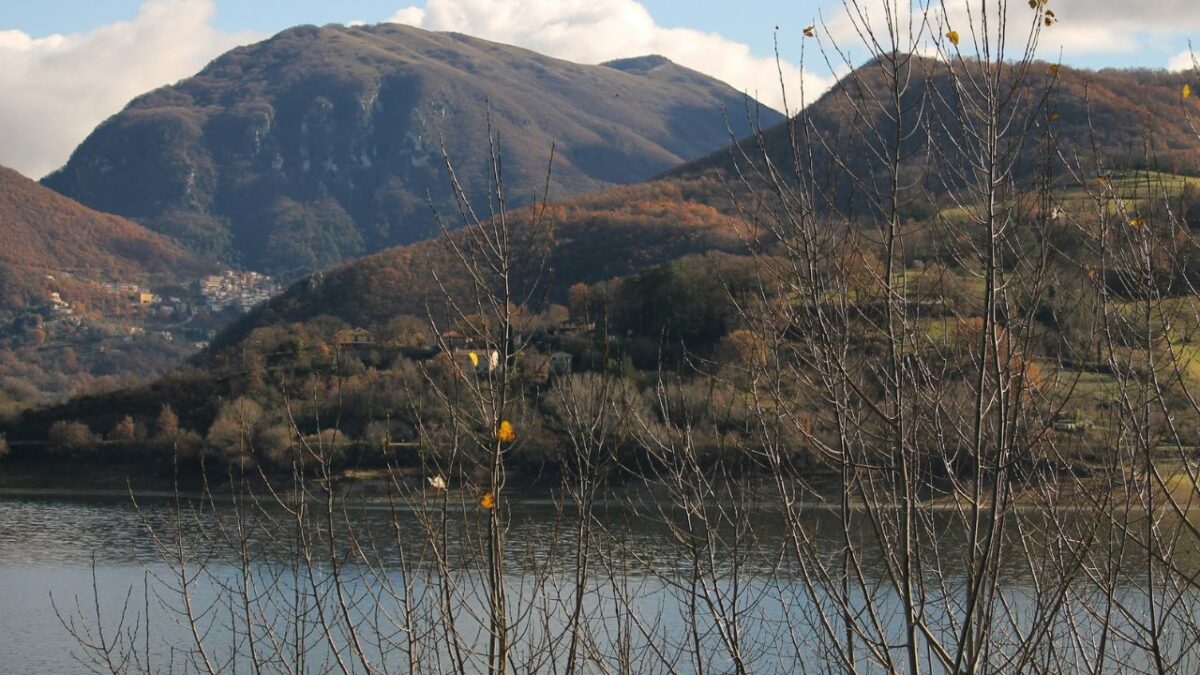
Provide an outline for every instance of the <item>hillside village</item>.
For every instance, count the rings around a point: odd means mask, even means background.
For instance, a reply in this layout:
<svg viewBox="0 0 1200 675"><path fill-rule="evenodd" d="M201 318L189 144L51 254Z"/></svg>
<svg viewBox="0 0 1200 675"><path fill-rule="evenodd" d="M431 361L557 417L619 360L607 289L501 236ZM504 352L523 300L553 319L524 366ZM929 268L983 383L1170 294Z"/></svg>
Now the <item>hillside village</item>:
<svg viewBox="0 0 1200 675"><path fill-rule="evenodd" d="M34 298L25 307L0 320L0 403L72 395L91 390L109 380L118 381L136 364L147 372L163 372L205 347L224 326L280 292L280 285L271 277L253 272L226 270L186 284L155 286L127 281L91 281L63 271L44 275L42 298Z"/></svg>
<svg viewBox="0 0 1200 675"><path fill-rule="evenodd" d="M240 272L227 269L224 273L206 276L197 282L197 289L211 311L217 312L234 306L243 313L268 300L282 290L281 286L269 276L252 271Z"/></svg>
<svg viewBox="0 0 1200 675"><path fill-rule="evenodd" d="M159 335L172 342L177 336L170 328L178 329L179 337L189 338L195 348L203 348L217 328L208 326L217 314L245 313L279 293L282 287L270 277L259 273L227 270L221 273L206 276L189 285L154 289L136 283L106 281L93 283L107 297L103 307L91 307L86 312L70 301L63 291L54 290L59 279L53 275L46 275L47 289L45 302L18 318L17 326L30 326L44 330L67 326L81 328L85 321L100 326L111 324L128 324L126 337L144 335L147 328L156 328ZM227 321L221 320L214 325L225 325ZM100 305L93 299L89 304Z"/></svg>

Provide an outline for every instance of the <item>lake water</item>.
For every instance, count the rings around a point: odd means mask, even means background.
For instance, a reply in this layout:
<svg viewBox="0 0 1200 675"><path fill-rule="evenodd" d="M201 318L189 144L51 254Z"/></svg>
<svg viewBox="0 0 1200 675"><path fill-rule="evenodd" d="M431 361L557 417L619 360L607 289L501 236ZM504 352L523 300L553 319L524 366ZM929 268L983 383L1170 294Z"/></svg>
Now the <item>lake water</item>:
<svg viewBox="0 0 1200 675"><path fill-rule="evenodd" d="M176 512L169 499L143 499L136 510L128 498L0 497L0 672L39 675L88 672L96 654L80 648L79 640L114 641L114 633L126 633L141 661L116 664L130 671L197 673L196 636L181 615L180 578L190 583L189 599L203 629L204 656L221 672L252 672L235 616L240 610L228 589L247 579L257 603L250 635L275 640L280 662L264 672L288 672L288 641L305 643L303 673L358 672L347 635L321 636L319 615L339 610L329 592L330 565L319 560L302 567L290 554L286 514L274 508L240 521L228 503L199 515ZM632 672L731 672L711 608L689 600L737 598L743 629L740 639L752 672L840 672L818 627L831 606L832 589L819 581L821 571L781 564L789 545L777 513L762 512L749 549L735 554L716 545L709 570L695 571L670 531L654 518L617 509L602 520L612 540L621 539L587 579L583 612L595 622L588 641L592 650L615 659L627 648ZM409 543L415 552L427 533L413 512L358 505L338 514L358 536L358 556L340 544L334 554L351 613L377 637L404 623L396 610L402 596L415 600L427 625L436 625L436 563L425 553L418 559L401 557L396 542ZM528 624L513 652L561 654L560 638L569 615L574 557L561 543L570 539L572 521L549 503L513 505L506 582L512 612L524 612ZM460 573L455 622L468 649L486 649L478 615L486 585L478 559L478 520L468 508L451 524L446 556ZM450 655L438 638L411 642L400 636L372 646L371 662L382 672L407 672L412 658L426 672L448 671ZM1016 556L1003 563L1005 620L1037 622L1036 571ZM893 633L902 625L881 556L863 556L857 607L869 596L884 632ZM1177 672L1196 672L1198 610L1185 607L1182 621L1161 631ZM1094 645L1077 641L1097 620L1091 603L1068 611L1074 626L1040 671L1066 670L1061 664L1077 663ZM1145 601L1136 575L1121 579L1115 598L1127 608L1109 622L1132 635ZM1133 672L1149 665L1142 648L1132 639L1113 641L1108 672ZM309 590L322 601L305 605L306 634L289 634L289 620L300 614L288 598ZM239 522L247 526L246 567L236 546L212 534L220 523L231 533ZM964 580L949 573L926 591L931 598L955 596ZM530 657L539 671L561 672L560 661ZM164 548L189 562L181 578L179 566L164 562ZM826 544L829 565L835 565L840 543L833 537ZM1052 632L1066 628L1065 618L1043 629ZM1096 595L1085 587L1077 599Z"/></svg>

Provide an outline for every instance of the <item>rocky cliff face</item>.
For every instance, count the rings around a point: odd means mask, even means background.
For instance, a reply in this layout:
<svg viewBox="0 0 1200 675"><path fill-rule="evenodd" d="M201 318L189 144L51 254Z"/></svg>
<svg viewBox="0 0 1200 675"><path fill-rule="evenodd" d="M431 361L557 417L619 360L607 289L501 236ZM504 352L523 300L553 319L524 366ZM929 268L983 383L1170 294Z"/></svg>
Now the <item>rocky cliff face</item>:
<svg viewBox="0 0 1200 675"><path fill-rule="evenodd" d="M552 144L556 150L549 183L551 195L559 197L646 178L714 150L751 130L745 97L728 86L655 56L629 59L601 66L584 66L461 35L433 33L391 24L371 27L299 27L218 58L195 77L142 96L98 128L44 184L90 206L130 217L215 259L286 276L321 268L389 246L413 242L441 231L431 206L454 228L459 218L443 158L444 149L475 208L485 214L493 177L489 153L489 131L502 152L505 195L515 204L535 197L545 185ZM780 121L778 113L762 108L754 113L763 126Z"/></svg>

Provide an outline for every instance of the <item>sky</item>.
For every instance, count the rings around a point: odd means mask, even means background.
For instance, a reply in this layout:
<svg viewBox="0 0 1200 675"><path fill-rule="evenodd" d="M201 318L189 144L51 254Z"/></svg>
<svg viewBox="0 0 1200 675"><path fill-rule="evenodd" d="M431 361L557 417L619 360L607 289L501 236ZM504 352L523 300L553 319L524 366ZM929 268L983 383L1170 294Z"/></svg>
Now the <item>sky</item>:
<svg viewBox="0 0 1200 675"><path fill-rule="evenodd" d="M656 53L725 81L781 109L780 70L793 108L803 90L805 100L812 100L850 66L842 62L825 63L817 48L853 44L857 32L841 0L340 0L8 0L0 6L0 162L36 179L61 166L90 131L137 95L194 74L209 61L234 46L251 43L298 24L403 22L432 30L454 30L585 63ZM1158 0L1150 4L1127 0L1048 0L1060 21L1041 35L1038 56L1080 67L1140 67L1182 69L1190 66L1189 38L1200 40L1200 0ZM945 12L938 19L967 36L965 6L981 0L944 0ZM1031 13L1024 0L1010 2L1010 22L1023 28ZM899 0L860 0L875 10L860 22L878 24L880 3ZM817 37L805 39L802 29L814 25ZM780 50L779 70L774 55L776 34ZM850 63L866 54L851 51ZM948 26L938 26L931 34L940 35Z"/></svg>

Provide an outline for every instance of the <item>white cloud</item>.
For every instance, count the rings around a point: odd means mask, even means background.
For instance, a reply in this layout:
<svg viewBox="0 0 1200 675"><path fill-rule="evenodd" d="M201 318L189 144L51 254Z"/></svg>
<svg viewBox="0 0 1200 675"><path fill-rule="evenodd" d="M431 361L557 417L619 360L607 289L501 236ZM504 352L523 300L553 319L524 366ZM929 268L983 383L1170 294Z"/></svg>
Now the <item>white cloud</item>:
<svg viewBox="0 0 1200 675"><path fill-rule="evenodd" d="M1171 71L1182 71L1195 69L1200 58L1200 53L1196 53L1191 50L1186 50L1169 59L1167 69Z"/></svg>
<svg viewBox="0 0 1200 675"><path fill-rule="evenodd" d="M725 81L779 109L783 103L774 59L754 55L748 46L715 33L659 26L639 0L427 0L423 7L408 7L395 13L389 20L433 30L456 31L526 48L577 62L596 63L610 59L656 53ZM1096 57L1115 57L1114 66L1140 50L1157 48L1200 28L1200 3L1195 0L1162 0L1130 10L1129 0L1054 0L1050 4L1059 22L1040 33L1037 54L1044 59L1093 62ZM916 7L931 6L930 24L913 23L914 34L923 31L921 53L933 54L928 39L947 31L946 21L963 36L963 53L971 54L968 5L979 20L980 0L950 0L931 4L923 0L863 0L860 4L868 14L865 22L879 29L885 4L895 2L907 20ZM848 66L858 66L870 56L845 9L849 6L835 0L822 0L826 22L819 27L820 44L829 47L835 75L844 74ZM791 103L795 107L800 82L805 85L805 99L812 102L834 80L814 41L804 41L794 28L780 37L787 55L796 53L801 45L808 47L810 68L802 70L794 61L781 64ZM1032 28L1036 13L1020 0L1007 3L1009 58L1020 58L1023 42L1017 39ZM849 64L844 64L835 47L845 49ZM1172 67L1182 67L1182 56L1171 60ZM994 33L997 23L993 18L988 27Z"/></svg>
<svg viewBox="0 0 1200 675"><path fill-rule="evenodd" d="M1054 24L1037 32L1036 56L1055 61L1061 56L1068 62L1107 62L1118 66L1140 52L1162 50L1165 45L1173 45L1200 28L1200 3L1193 0L1163 0L1150 4L1141 4L1132 10L1128 0L1054 0L1045 6L1055 14ZM933 54L931 39L941 40L946 30L954 29L961 37L960 49L964 55L974 55L977 49L974 37L985 30L981 0L947 0L931 3L920 0L912 0L911 5L901 2L898 11L902 48L917 36L922 53ZM1005 59L1019 59L1040 15L1022 1L986 3L987 27L993 51L998 41L998 27L1005 26ZM867 27L885 43L888 34L882 0L863 0L864 13L856 15L837 10L829 13L826 29L832 39L860 59L862 50L857 48ZM1003 9L1006 13L1002 23L996 15ZM1176 66L1182 59L1178 56L1170 62Z"/></svg>
<svg viewBox="0 0 1200 675"><path fill-rule="evenodd" d="M618 58L660 54L679 64L715 77L777 109L782 109L780 78L774 57L755 56L748 46L714 33L684 28L669 28L658 25L643 5L635 0L428 0L424 8L410 7L399 11L388 20L432 30L461 32L482 38L523 47L555 57L583 63L597 63ZM791 104L795 105L802 82L810 100L828 88L833 80L800 69L795 63L785 61L781 65Z"/></svg>
<svg viewBox="0 0 1200 675"><path fill-rule="evenodd" d="M215 56L250 39L249 35L230 35L213 28L211 21L216 11L212 0L146 0L134 19L110 24L86 32L35 38L16 30L0 31L0 90L5 92L4 104L0 106L0 163L36 178L62 165L76 146L104 119L120 110L132 97L193 74Z"/></svg>

